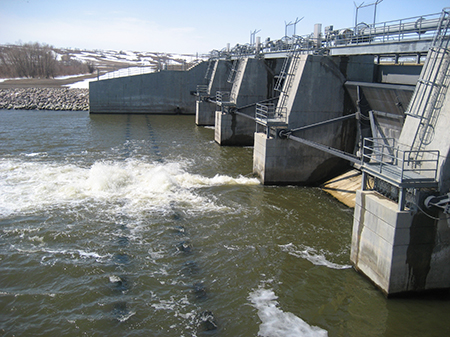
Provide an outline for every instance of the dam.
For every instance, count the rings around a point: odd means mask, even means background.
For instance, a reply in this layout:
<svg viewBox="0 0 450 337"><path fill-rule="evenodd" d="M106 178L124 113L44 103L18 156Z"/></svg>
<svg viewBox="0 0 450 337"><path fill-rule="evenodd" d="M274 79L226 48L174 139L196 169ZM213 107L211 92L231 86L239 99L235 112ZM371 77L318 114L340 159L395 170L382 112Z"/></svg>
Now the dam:
<svg viewBox="0 0 450 337"><path fill-rule="evenodd" d="M450 288L450 173L448 128L450 123L449 66L450 9L446 8L439 13L346 29L336 29L316 24L313 35L285 37L276 41L255 39L254 43L212 52L208 61L200 63L185 71L169 71L91 82L90 87L90 114L195 114L196 125L214 127L214 141L221 146L253 146L253 171L264 185L318 185L352 168L361 172L361 188L356 191L350 259L355 269L366 276L387 296L405 293Z"/></svg>

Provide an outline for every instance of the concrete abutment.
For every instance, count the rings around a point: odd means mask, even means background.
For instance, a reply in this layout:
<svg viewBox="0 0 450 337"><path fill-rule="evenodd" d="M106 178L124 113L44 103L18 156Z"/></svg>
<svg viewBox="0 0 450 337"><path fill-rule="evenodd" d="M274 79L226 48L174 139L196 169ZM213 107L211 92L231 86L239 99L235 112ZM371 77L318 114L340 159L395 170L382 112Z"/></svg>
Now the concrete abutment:
<svg viewBox="0 0 450 337"><path fill-rule="evenodd" d="M421 212L414 212L410 210L399 211L397 203L374 191L357 191L352 236L351 261L357 270L365 275L387 296L409 292L418 292L436 289L445 289L450 287L450 270L449 266L450 242L450 229L446 220L436 212L430 212L435 218L428 216Z"/></svg>
<svg viewBox="0 0 450 337"><path fill-rule="evenodd" d="M201 62L188 71L176 71L168 70L152 73L126 77L90 82L89 87L89 110L91 114L122 114L126 113L149 114L195 114L195 108L196 100L193 94L197 89L197 84L204 82L204 75L207 68L207 62Z"/></svg>

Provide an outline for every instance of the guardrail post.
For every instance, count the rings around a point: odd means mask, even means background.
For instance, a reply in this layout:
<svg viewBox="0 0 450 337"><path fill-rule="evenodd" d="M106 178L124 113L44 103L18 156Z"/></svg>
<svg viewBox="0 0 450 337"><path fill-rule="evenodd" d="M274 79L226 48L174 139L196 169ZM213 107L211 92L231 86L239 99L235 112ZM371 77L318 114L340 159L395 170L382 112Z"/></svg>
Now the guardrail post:
<svg viewBox="0 0 450 337"><path fill-rule="evenodd" d="M365 171L363 169L362 173L362 177L361 188L362 191L366 190L367 182L367 175Z"/></svg>
<svg viewBox="0 0 450 337"><path fill-rule="evenodd" d="M403 211L404 210L405 202L405 195L404 188L400 187L399 189L398 204L398 209L399 211Z"/></svg>

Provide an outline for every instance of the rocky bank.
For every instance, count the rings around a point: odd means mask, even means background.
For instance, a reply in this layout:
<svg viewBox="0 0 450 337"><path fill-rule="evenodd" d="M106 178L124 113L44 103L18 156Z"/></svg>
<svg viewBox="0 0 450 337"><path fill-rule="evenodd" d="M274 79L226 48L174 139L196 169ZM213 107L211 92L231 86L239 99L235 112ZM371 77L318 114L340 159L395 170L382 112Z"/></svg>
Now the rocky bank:
<svg viewBox="0 0 450 337"><path fill-rule="evenodd" d="M89 89L50 88L12 88L10 89L0 89L0 109L42 110L61 110L84 111L89 111Z"/></svg>

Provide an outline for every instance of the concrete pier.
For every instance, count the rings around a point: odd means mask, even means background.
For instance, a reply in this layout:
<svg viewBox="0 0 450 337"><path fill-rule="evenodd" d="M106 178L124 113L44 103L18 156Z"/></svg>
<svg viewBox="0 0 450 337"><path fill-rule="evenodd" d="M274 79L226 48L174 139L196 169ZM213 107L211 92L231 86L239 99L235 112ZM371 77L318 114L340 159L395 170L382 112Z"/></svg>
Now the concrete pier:
<svg viewBox="0 0 450 337"><path fill-rule="evenodd" d="M255 123L254 120L232 113L227 113L220 111L216 111L215 120L215 141L222 146L252 146L254 142Z"/></svg>
<svg viewBox="0 0 450 337"><path fill-rule="evenodd" d="M204 86L206 90L203 92L199 90L196 102L196 118L195 123L199 126L215 126L216 110L217 110L216 103L216 95L217 91L226 92L230 92L233 84L228 82L228 78L232 65L231 61L216 59L218 60L210 60L206 71L205 78L206 83Z"/></svg>
<svg viewBox="0 0 450 337"><path fill-rule="evenodd" d="M410 209L399 211L397 203L374 191L357 191L352 238L351 260L357 270L364 274L388 296L411 291L423 291L433 289L450 288L450 228L445 216L440 212L427 210L426 214L422 212L415 212Z"/></svg>
<svg viewBox="0 0 450 337"><path fill-rule="evenodd" d="M255 109L255 104L269 98L273 97L274 72L277 65L277 61L271 63L272 69L268 63L262 59L243 57L236 61L237 63L232 87L228 101L218 102L218 108L215 119L215 141L221 145L231 145L248 146L253 145L256 126L254 119ZM250 117L250 118L234 113L235 111L239 112Z"/></svg>
<svg viewBox="0 0 450 337"><path fill-rule="evenodd" d="M289 86L289 90L283 89L276 109L285 117L285 128L289 130L338 117L350 112L350 107L345 105L345 94L343 85L346 79L344 75L340 70L340 58L336 57L309 55L299 55L297 62L291 62L290 68L288 72L292 77L289 83L287 78L284 86ZM279 138L277 134L271 134L266 131L255 133L253 171L258 175L264 184L312 184L338 173L347 163L334 155L312 148L303 144ZM341 123L335 123L308 130L300 131L295 135L321 144L352 152L354 144L355 134L354 125L349 121Z"/></svg>

